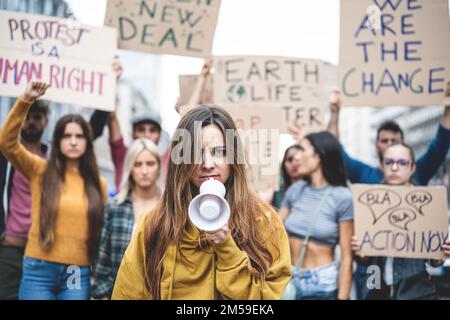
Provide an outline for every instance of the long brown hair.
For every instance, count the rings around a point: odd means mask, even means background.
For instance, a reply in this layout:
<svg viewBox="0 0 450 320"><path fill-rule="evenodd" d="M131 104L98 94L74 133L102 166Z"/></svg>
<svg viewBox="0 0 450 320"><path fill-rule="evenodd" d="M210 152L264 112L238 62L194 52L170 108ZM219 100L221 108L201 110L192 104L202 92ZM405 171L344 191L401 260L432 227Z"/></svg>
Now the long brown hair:
<svg viewBox="0 0 450 320"><path fill-rule="evenodd" d="M60 147L60 142L63 137L67 123L76 123L82 128L83 134L87 141L86 150L80 159L79 164L79 172L84 182L84 188L88 203L88 214L89 232L87 245L88 249L88 256L91 262L95 261L102 225L103 199L98 167L94 153L92 133L90 126L80 115L73 114L69 114L64 116L56 123L53 136L51 152L47 167L41 182L42 189L40 209L40 228L39 239L41 248L46 251L50 250L54 241L54 225L60 199L60 192L61 188L64 183L66 168L66 158L62 153Z"/></svg>
<svg viewBox="0 0 450 320"><path fill-rule="evenodd" d="M250 188L247 180L245 163L238 161L238 157L243 155L243 150L236 132L236 127L231 117L224 109L214 106L202 106L189 111L181 120L177 129L186 129L181 142L174 140L171 145L173 154L178 144L191 147L190 163L199 163L200 152L194 153L194 146L198 146L199 132L194 132L195 123L201 123L200 128L212 124L218 125L225 138L227 134L226 129L232 129L233 135L233 143L226 142L226 148L227 156L232 158L230 178L225 184L227 190L226 199L230 206L231 214L229 224L230 231L239 248L247 253L250 261L249 268L254 276L264 281L269 268L275 258L266 247L271 243L279 251L279 244L274 234L263 234L259 220L263 219L265 224L269 225L271 230L275 232L264 212L269 208ZM183 162L179 164L169 161L167 183L162 197L147 219L145 229L146 267L146 286L150 294L150 299L160 299L160 282L163 271L163 262L170 241L175 243L183 259L183 254L180 249L180 241L185 227L188 222L188 204L199 191L190 181L197 169L197 165ZM206 239L203 245L207 245ZM269 243L264 242L269 239Z"/></svg>

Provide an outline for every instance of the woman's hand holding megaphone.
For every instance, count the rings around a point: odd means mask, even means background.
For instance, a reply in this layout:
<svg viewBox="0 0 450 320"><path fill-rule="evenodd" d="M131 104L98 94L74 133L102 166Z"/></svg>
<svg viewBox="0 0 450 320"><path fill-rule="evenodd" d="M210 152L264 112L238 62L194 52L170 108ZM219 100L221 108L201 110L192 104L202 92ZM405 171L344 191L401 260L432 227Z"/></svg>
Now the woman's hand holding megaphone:
<svg viewBox="0 0 450 320"><path fill-rule="evenodd" d="M223 243L227 239L229 231L228 225L225 225L225 226L215 231L206 231L206 239L210 241L214 244L219 244Z"/></svg>

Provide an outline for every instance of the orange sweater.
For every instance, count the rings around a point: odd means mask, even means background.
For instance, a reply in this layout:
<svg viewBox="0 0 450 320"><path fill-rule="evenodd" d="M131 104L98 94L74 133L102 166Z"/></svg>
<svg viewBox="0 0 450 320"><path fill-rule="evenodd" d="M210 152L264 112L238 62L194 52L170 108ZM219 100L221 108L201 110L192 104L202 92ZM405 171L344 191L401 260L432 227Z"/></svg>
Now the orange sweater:
<svg viewBox="0 0 450 320"><path fill-rule="evenodd" d="M30 107L31 103L19 98L8 116L0 133L0 150L16 169L20 171L30 182L32 201L31 212L32 222L26 247L25 256L52 262L70 265L89 266L87 242L88 236L88 202L84 190L84 182L77 170L66 170L65 181L61 189L59 208L56 217L54 227L55 237L53 245L49 251L43 251L39 244L40 214L41 180L47 166L47 161L28 151L19 141L19 136L22 125ZM107 190L105 178L100 177L105 203L107 200Z"/></svg>

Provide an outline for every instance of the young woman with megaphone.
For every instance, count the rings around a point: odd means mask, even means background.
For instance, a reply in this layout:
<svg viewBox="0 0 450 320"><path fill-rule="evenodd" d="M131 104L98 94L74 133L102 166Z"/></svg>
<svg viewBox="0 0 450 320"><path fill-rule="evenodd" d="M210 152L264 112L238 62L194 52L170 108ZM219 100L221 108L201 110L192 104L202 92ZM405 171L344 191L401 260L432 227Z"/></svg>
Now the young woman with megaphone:
<svg viewBox="0 0 450 320"><path fill-rule="evenodd" d="M165 190L159 203L141 222L124 256L113 291L112 299L280 299L290 278L290 257L288 239L282 223L274 210L263 202L250 188L246 175L246 165L238 160L243 158L243 152L233 120L226 111L218 107L201 106L188 112L180 121L176 133L181 133L182 139L174 139ZM212 202L199 204L208 217L221 216L229 205L229 220L217 230L209 231L201 230L189 219L188 208L194 198L201 193L214 194ZM210 182L210 186L200 188L205 181ZM226 192L224 198L220 185L224 185Z"/></svg>

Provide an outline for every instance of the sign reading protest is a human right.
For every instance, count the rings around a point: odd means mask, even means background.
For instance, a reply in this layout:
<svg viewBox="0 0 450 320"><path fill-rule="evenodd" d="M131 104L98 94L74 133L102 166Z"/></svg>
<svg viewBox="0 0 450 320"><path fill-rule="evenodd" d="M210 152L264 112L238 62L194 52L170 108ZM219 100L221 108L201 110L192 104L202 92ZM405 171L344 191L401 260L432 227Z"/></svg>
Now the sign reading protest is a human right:
<svg viewBox="0 0 450 320"><path fill-rule="evenodd" d="M448 6L448 0L341 0L341 20L339 80L343 106L383 106L402 105L413 106L442 105L446 83L450 78L450 24Z"/></svg>
<svg viewBox="0 0 450 320"><path fill-rule="evenodd" d="M45 99L57 102L73 104L110 111L114 111L116 90L116 77L112 68L112 63L116 50L116 30L108 27L103 28L86 26L77 24L71 20L39 15L35 15L9 11L0 11L0 95L13 96L20 96L30 81L37 80L47 82L50 86L45 95Z"/></svg>
<svg viewBox="0 0 450 320"><path fill-rule="evenodd" d="M204 58L211 53L221 0L132 0L128 1L118 0L108 0L105 20L105 24L117 28L119 35L119 48L130 50L161 54L170 54Z"/></svg>
<svg viewBox="0 0 450 320"><path fill-rule="evenodd" d="M449 229L447 194L445 187L412 187L356 184L351 186L353 199L353 206L355 218L355 234L358 241L362 243L361 250L358 254L362 256L380 256L409 258L440 259L445 258L442 247L449 235Z"/></svg>
<svg viewBox="0 0 450 320"><path fill-rule="evenodd" d="M285 133L288 127L296 120L298 126L305 127L305 132L322 130L325 126L324 121L324 114L327 107L327 101L324 88L323 63L318 60L281 57L249 56L218 56L213 58L215 70L214 77L214 102L220 105L277 107L282 114L283 123L281 128Z"/></svg>

